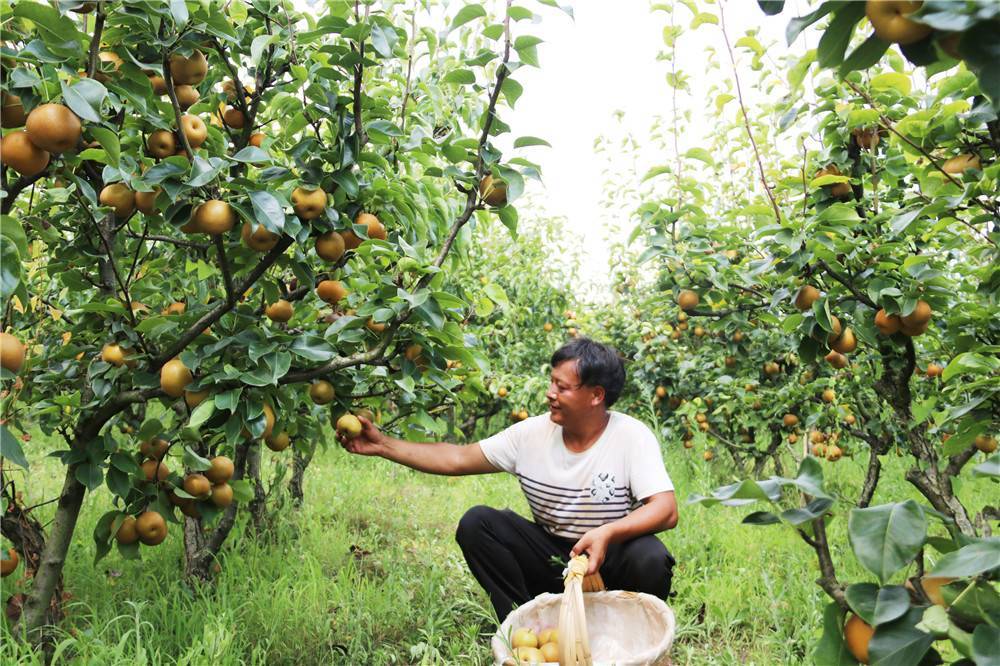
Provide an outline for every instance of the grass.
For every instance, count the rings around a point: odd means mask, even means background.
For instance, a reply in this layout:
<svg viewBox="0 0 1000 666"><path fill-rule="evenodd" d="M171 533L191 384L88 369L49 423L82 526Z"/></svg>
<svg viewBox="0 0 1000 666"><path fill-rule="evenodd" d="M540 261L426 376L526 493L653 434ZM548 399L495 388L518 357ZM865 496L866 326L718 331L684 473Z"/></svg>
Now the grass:
<svg viewBox="0 0 1000 666"><path fill-rule="evenodd" d="M490 664L489 636L495 628L486 596L471 577L453 537L460 515L472 505L509 506L527 515L527 507L513 478L506 475L448 478L419 474L379 459L350 456L337 447L318 453L306 477L306 505L274 517L269 538L260 542L244 536L241 523L220 559L221 572L214 586L194 591L180 579L182 548L180 527L173 524L167 542L156 548L142 548L143 561L124 561L115 551L94 567L93 527L111 500L104 488L87 496L65 572L67 589L72 595L67 619L61 628L54 664ZM814 583L817 573L813 552L786 527L747 527L738 523L750 509L682 505L679 528L660 536L677 558L672 605L679 619L673 656L674 664L798 664L806 662L812 645L819 636L825 598ZM698 451L671 446L664 455L681 499L732 480L723 459L704 464ZM61 464L38 454L23 488L28 505L54 497L62 482ZM855 561L846 540L846 504L829 527L841 581L872 580ZM902 479L903 461L889 456L878 501L897 501L917 495ZM861 457L823 466L836 470L836 484L853 493L864 476ZM6 626L0 630L0 663L35 664L41 660L13 641ZM266 451L266 474L291 458ZM3 599L24 586L11 577L3 580ZM974 484L967 481L961 496L976 497ZM47 522L54 509L50 504L37 510Z"/></svg>

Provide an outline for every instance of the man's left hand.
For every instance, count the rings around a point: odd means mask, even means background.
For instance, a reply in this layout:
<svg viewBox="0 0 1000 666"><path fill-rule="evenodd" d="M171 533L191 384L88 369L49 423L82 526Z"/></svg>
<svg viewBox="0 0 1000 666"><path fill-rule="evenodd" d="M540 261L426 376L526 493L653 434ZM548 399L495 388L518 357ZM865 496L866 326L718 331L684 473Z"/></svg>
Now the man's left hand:
<svg viewBox="0 0 1000 666"><path fill-rule="evenodd" d="M605 525L593 529L584 534L571 550L570 556L574 557L582 553L587 553L589 562L586 576L597 572L604 561L611 536L610 529Z"/></svg>

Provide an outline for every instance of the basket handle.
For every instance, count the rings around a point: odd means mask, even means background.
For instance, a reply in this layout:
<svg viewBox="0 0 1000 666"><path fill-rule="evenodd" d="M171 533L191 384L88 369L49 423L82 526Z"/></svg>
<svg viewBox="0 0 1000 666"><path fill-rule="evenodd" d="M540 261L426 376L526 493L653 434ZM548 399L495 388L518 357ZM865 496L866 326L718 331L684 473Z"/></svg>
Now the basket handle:
<svg viewBox="0 0 1000 666"><path fill-rule="evenodd" d="M558 628L560 660L561 666L592 666L592 661L586 622L583 593L604 590L604 584L599 573L587 576L588 557L581 554L571 559L568 565L564 583L564 591L561 602Z"/></svg>

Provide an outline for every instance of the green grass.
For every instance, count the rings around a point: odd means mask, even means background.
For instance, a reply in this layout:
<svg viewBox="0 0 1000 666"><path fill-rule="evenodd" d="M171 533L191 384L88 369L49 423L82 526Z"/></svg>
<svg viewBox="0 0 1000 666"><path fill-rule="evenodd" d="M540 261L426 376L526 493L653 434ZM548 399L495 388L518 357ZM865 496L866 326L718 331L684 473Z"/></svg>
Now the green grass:
<svg viewBox="0 0 1000 666"><path fill-rule="evenodd" d="M491 663L487 637L494 631L487 599L469 573L453 537L458 518L475 503L528 511L514 478L504 475L448 479L420 474L379 459L350 456L338 448L318 453L306 477L306 504L301 510L274 517L271 537L261 543L244 536L241 522L220 559L222 571L213 587L192 591L181 579L181 532L175 524L163 546L143 549L143 561L124 561L115 551L94 567L91 533L98 518L109 507L110 495L103 489L87 496L65 572L68 591L73 595L58 643L55 664L358 664ZM750 509L682 505L679 528L661 536L678 560L672 604L678 619L674 664L798 664L807 662L810 648L820 634L822 608L827 600L814 583L817 573L813 552L786 527L745 527L738 522ZM665 456L681 499L734 479L724 458L705 465L698 451L670 447ZM60 463L37 454L24 490L28 505L54 497L63 479ZM829 529L841 581L871 580L853 559L845 534L847 505L840 508ZM877 501L896 501L917 495L902 479L902 460L889 456ZM836 485L852 492L860 484L863 470L861 458L823 465L836 471ZM5 626L0 635L0 663L41 663L14 642ZM267 476L284 457L265 451ZM3 599L24 586L5 578ZM37 510L47 522L54 509L50 504ZM963 497L977 495L971 482L962 490Z"/></svg>

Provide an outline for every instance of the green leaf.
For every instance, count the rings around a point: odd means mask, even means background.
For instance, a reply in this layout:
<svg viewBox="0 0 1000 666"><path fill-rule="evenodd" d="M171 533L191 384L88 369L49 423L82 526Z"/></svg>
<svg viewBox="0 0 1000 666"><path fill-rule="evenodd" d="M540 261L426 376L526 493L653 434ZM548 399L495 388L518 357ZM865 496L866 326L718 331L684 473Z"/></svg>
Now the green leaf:
<svg viewBox="0 0 1000 666"><path fill-rule="evenodd" d="M790 20L786 28L786 41L789 46L793 43L796 37L806 28L814 23L827 14L845 4L844 0L826 1L817 9L809 14L802 17L797 17Z"/></svg>
<svg viewBox="0 0 1000 666"><path fill-rule="evenodd" d="M456 15L451 24L448 30L453 30L477 18L484 17L488 14L481 4L470 4L464 6Z"/></svg>
<svg viewBox="0 0 1000 666"><path fill-rule="evenodd" d="M1000 666L1000 632L1000 628L983 623L976 626L973 632L972 647L972 656L977 666Z"/></svg>
<svg viewBox="0 0 1000 666"><path fill-rule="evenodd" d="M980 89L990 98L995 111L1000 109L1000 42L996 38L996 20L992 21L982 21L965 32L962 37L959 46L959 51L963 58L967 67L977 76Z"/></svg>
<svg viewBox="0 0 1000 666"><path fill-rule="evenodd" d="M857 22L865 15L865 3L848 3L837 8L834 17L820 39L817 49L817 59L819 66L825 68L839 65L843 60L846 49L849 44Z"/></svg>
<svg viewBox="0 0 1000 666"><path fill-rule="evenodd" d="M392 56L392 51L398 41L398 36L394 28L391 26L380 23L373 23L371 26L371 42L377 53L384 58L388 58Z"/></svg>
<svg viewBox="0 0 1000 666"><path fill-rule="evenodd" d="M781 517L782 520L796 526L806 522L814 520L826 514L833 503L833 498L822 497L811 500L806 507L790 509L782 512Z"/></svg>
<svg viewBox="0 0 1000 666"><path fill-rule="evenodd" d="M969 584L962 582L957 582L944 585L940 589L945 604L949 606L950 615L971 624L986 622L996 624L1000 619L1000 592L994 582L985 580L976 580Z"/></svg>
<svg viewBox="0 0 1000 666"><path fill-rule="evenodd" d="M707 497L696 494L690 496L688 503L699 503L709 506L720 504L731 506L739 506L761 500L773 502L780 498L780 483L773 480L761 481L748 480L721 487L712 491L711 495Z"/></svg>
<svg viewBox="0 0 1000 666"><path fill-rule="evenodd" d="M170 0L170 11L175 23L178 28L183 28L188 23L189 17L189 13L186 5L185 0Z"/></svg>
<svg viewBox="0 0 1000 666"><path fill-rule="evenodd" d="M78 464L74 470L74 477L89 490L92 491L101 485L104 480L104 476L103 471L99 463L88 461L88 462Z"/></svg>
<svg viewBox="0 0 1000 666"><path fill-rule="evenodd" d="M254 38L251 44L251 63L256 66L260 63L264 50L269 46L274 43L280 38L280 34L276 32L275 33L259 35Z"/></svg>
<svg viewBox="0 0 1000 666"><path fill-rule="evenodd" d="M850 585L845 591L845 598L849 606L854 613L863 620L870 625L874 625L874 618L879 590L879 586L872 583L860 583Z"/></svg>
<svg viewBox="0 0 1000 666"><path fill-rule="evenodd" d="M233 490L234 500L238 502L246 502L252 500L254 496L253 489L248 481L240 479L241 480L230 480L229 483Z"/></svg>
<svg viewBox="0 0 1000 666"><path fill-rule="evenodd" d="M205 400L193 410L187 427L197 429L203 424L214 414L216 408L215 401Z"/></svg>
<svg viewBox="0 0 1000 666"><path fill-rule="evenodd" d="M253 191L249 195L252 203L255 217L257 221L270 231L276 233L282 233L284 228L285 220L285 215L280 203L275 196L265 191Z"/></svg>
<svg viewBox="0 0 1000 666"><path fill-rule="evenodd" d="M84 35L80 33L75 24L68 16L63 16L54 8L33 2L21 1L13 4L13 15L20 18L28 19L34 23L34 28L50 50L61 55L80 58L84 57L83 44Z"/></svg>
<svg viewBox="0 0 1000 666"><path fill-rule="evenodd" d="M543 139L531 136L523 136L517 138L514 142L514 148L518 148L536 146L542 146L551 147L551 144L547 141Z"/></svg>
<svg viewBox="0 0 1000 666"><path fill-rule="evenodd" d="M523 35L515 39L514 47L522 63L528 65L538 67L540 66L537 55L536 45L543 40L529 35Z"/></svg>
<svg viewBox="0 0 1000 666"><path fill-rule="evenodd" d="M501 91L510 107L513 108L519 98L523 92L523 87L520 83L513 79L508 77L503 82L501 86Z"/></svg>
<svg viewBox="0 0 1000 666"><path fill-rule="evenodd" d="M308 334L298 336L289 348L289 351L296 355L306 359L319 362L323 362L331 360L336 354L335 349L320 336Z"/></svg>
<svg viewBox="0 0 1000 666"><path fill-rule="evenodd" d="M975 476L985 476L1000 477L1000 452L997 452L992 455L984 462L972 469Z"/></svg>
<svg viewBox="0 0 1000 666"><path fill-rule="evenodd" d="M9 460L25 469L29 469L29 464L18 441L9 431L4 425L0 425L0 456Z"/></svg>
<svg viewBox="0 0 1000 666"><path fill-rule="evenodd" d="M922 619L923 611L920 607L911 607L905 615L891 623L878 626L869 644L869 663L873 666L911 666L919 663L934 641L934 637L916 628Z"/></svg>
<svg viewBox="0 0 1000 666"><path fill-rule="evenodd" d="M993 357L988 357L978 353L972 352L967 352L958 355L948 363L942 375L942 381L947 382L958 374L967 373L983 375L988 375L1000 368L1000 359Z"/></svg>
<svg viewBox="0 0 1000 666"><path fill-rule="evenodd" d="M94 564L98 562L110 552L112 535L112 525L117 521L119 526L123 516L122 512L115 510L104 513L96 524L93 532L93 536L96 550Z"/></svg>
<svg viewBox="0 0 1000 666"><path fill-rule="evenodd" d="M695 29L704 24L718 25L719 22L718 17L713 14L705 12L700 12L691 20L690 29Z"/></svg>
<svg viewBox="0 0 1000 666"><path fill-rule="evenodd" d="M0 297L6 302L17 290L21 280L21 260L15 243L6 235L0 235Z"/></svg>
<svg viewBox="0 0 1000 666"><path fill-rule="evenodd" d="M212 158L206 159L199 156L195 156L191 168L191 177L186 184L190 187L201 187L208 184L217 178L220 173L227 168L227 162L220 158Z"/></svg>
<svg viewBox="0 0 1000 666"><path fill-rule="evenodd" d="M715 162L714 159L709 151L703 148L696 147L688 150L685 154L685 157L699 160L710 166L715 166Z"/></svg>
<svg viewBox="0 0 1000 666"><path fill-rule="evenodd" d="M2 235L12 242L17 249L19 256L29 257L27 236L20 222L16 219L8 215L0 216L0 235Z"/></svg>
<svg viewBox="0 0 1000 666"><path fill-rule="evenodd" d="M497 284L491 282L484 287L484 291L488 297L496 303L504 305L509 304L509 300L505 290Z"/></svg>
<svg viewBox="0 0 1000 666"><path fill-rule="evenodd" d="M912 87L911 81L908 75L897 72L886 72L873 77L870 84L872 89L877 90L893 89L904 95L909 94Z"/></svg>
<svg viewBox="0 0 1000 666"><path fill-rule="evenodd" d="M147 441L161 434L165 429L163 423L158 419L153 418L145 421L140 428L136 438L141 441Z"/></svg>
<svg viewBox="0 0 1000 666"><path fill-rule="evenodd" d="M81 119L96 123L102 120L100 113L101 105L107 94L106 88L98 81L85 77L69 87L64 80L61 83L64 102Z"/></svg>
<svg viewBox="0 0 1000 666"><path fill-rule="evenodd" d="M185 445L183 455L183 463L185 467L198 471L203 471L211 468L211 462L197 453L189 445ZM205 400L199 407L206 404L212 404Z"/></svg>
<svg viewBox="0 0 1000 666"><path fill-rule="evenodd" d="M795 486L804 492L814 497L829 497L823 487L824 483L823 470L818 460L811 456L807 456L800 465L796 479L780 479L782 483L789 483Z"/></svg>
<svg viewBox="0 0 1000 666"><path fill-rule="evenodd" d="M263 163L270 162L271 159L267 152L261 148L254 146L247 146L231 157L235 161L247 163Z"/></svg>
<svg viewBox="0 0 1000 666"><path fill-rule="evenodd" d="M758 0L758 5L765 14L771 16L780 14L784 7L784 0Z"/></svg>
<svg viewBox="0 0 1000 666"><path fill-rule="evenodd" d="M925 610L917 628L931 634L937 639L942 639L947 637L950 623L946 609L938 605L932 605Z"/></svg>
<svg viewBox="0 0 1000 666"><path fill-rule="evenodd" d="M475 74L471 71L466 69L458 69L448 72L443 78L444 83L453 83L461 85L475 84L476 80Z"/></svg>
<svg viewBox="0 0 1000 666"><path fill-rule="evenodd" d="M813 662L818 666L855 666L857 662L850 653L844 640L844 613L835 602L831 602L824 608L823 634L812 653Z"/></svg>
<svg viewBox="0 0 1000 666"><path fill-rule="evenodd" d="M781 524L781 519L771 512L763 511L758 511L748 514L741 522L742 524L757 525Z"/></svg>
<svg viewBox="0 0 1000 666"><path fill-rule="evenodd" d="M89 128L90 133L95 137L104 149L107 157L107 163L112 166L118 167L120 163L120 142L117 134L106 128L93 126Z"/></svg>
<svg viewBox="0 0 1000 666"><path fill-rule="evenodd" d="M881 588L878 592L871 625L876 626L888 623L904 615L910 607L910 600L908 591L903 586L895 585Z"/></svg>
<svg viewBox="0 0 1000 666"><path fill-rule="evenodd" d="M926 538L927 520L923 510L913 499L901 503L889 504L863 509L852 509L849 516L848 529L851 545L859 562L884 582L894 573L911 561L918 553Z"/></svg>
<svg viewBox="0 0 1000 666"><path fill-rule="evenodd" d="M842 77L851 71L867 69L877 63L885 52L889 49L890 43L882 40L873 33L868 39L854 50L842 63L839 72Z"/></svg>
<svg viewBox="0 0 1000 666"><path fill-rule="evenodd" d="M931 573L934 577L950 577L961 578L974 576L1000 567L1000 538L993 538L969 544L956 551L943 556Z"/></svg>

